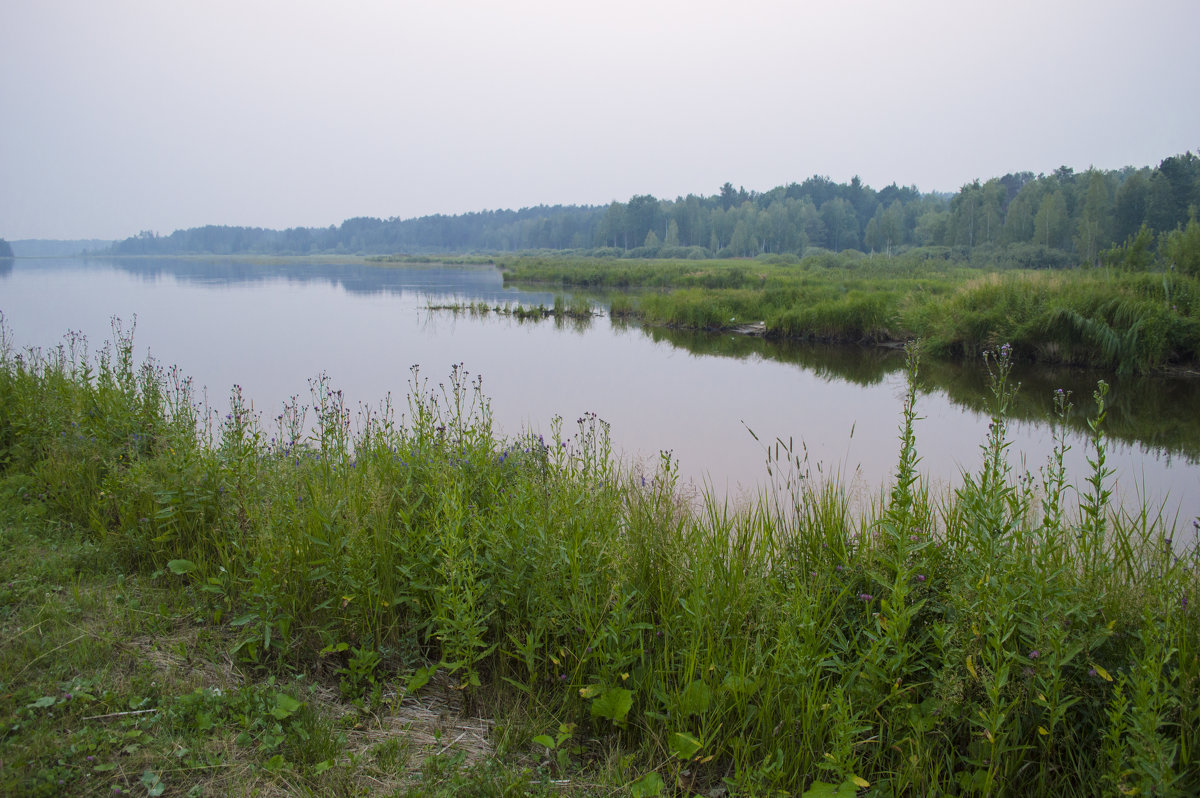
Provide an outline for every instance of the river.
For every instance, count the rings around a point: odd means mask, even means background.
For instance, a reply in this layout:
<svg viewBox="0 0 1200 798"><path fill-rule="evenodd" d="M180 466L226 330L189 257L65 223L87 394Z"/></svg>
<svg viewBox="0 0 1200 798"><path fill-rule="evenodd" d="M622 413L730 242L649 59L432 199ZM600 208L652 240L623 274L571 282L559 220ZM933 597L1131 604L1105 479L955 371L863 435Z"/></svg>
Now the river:
<svg viewBox="0 0 1200 798"><path fill-rule="evenodd" d="M220 411L234 383L269 421L294 394L306 401L311 379L323 373L351 402L376 407L387 395L402 410L414 366L435 383L446 378L455 363L481 379L501 433L546 432L557 415L569 435L581 415L592 411L610 424L615 450L632 467L653 468L665 450L678 462L682 486L706 487L735 502L767 484L765 447L779 438L805 453L813 477L837 473L860 499L878 495L896 464L905 379L901 354L873 348L789 345L739 336L697 335L618 324L601 314L589 322L523 321L511 317L431 310L429 306L482 301L489 305L553 303L554 293L506 287L492 267L378 266L357 260L112 259L61 258L0 261L0 310L16 347L53 347L69 330L84 333L94 351L112 336L112 318L135 324L135 356L182 368ZM1112 483L1128 507L1141 497L1166 510L1188 536L1200 511L1200 379L1164 378L1119 380L1109 378L1109 464L1117 470ZM920 472L940 491L959 484L961 471L977 469L988 426L986 373L982 362L957 365L929 362L923 365L916 432ZM1022 384L1011 427L1010 461L1015 470L1037 472L1051 452L1050 395L1058 386L1072 391L1076 409L1069 438L1068 474L1080 486L1087 475L1086 415L1093 410L1091 394L1101 373L1026 368L1013 373Z"/></svg>

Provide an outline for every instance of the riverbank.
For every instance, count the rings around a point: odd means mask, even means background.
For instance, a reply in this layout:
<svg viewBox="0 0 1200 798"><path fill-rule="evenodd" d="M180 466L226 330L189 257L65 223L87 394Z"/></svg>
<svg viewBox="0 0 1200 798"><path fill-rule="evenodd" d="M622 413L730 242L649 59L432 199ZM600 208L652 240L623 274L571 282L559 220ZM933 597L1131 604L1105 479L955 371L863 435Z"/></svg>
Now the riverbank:
<svg viewBox="0 0 1200 798"><path fill-rule="evenodd" d="M893 343L922 338L930 356L967 360L1009 342L1018 360L1103 367L1122 374L1160 370L1193 371L1200 365L1200 280L1172 272L1136 272L1107 269L1032 270L999 267L987 260L964 261L941 249L913 250L897 256L825 253L804 257L714 261L643 261L541 257L498 258L507 281L621 291L612 296L612 314L679 328L722 331L761 321L768 336L819 341Z"/></svg>
<svg viewBox="0 0 1200 798"><path fill-rule="evenodd" d="M1097 395L1091 474L1066 474L1052 457L1035 486L1005 462L1009 351L992 361L995 401L983 468L948 495L932 495L921 483L914 380L901 418L895 478L874 507L855 516L836 481L818 487L783 440L773 447L772 486L749 508L689 510L677 500L672 460L644 473L622 473L611 453L605 422L588 415L542 436L497 437L486 398L459 370L434 383L414 371L406 405L353 421L338 391L315 387L308 426L298 404L265 421L248 410L235 387L226 417L206 419L184 380L131 361L131 340L90 359L77 346L38 360L0 347L0 518L3 531L0 788L16 794L243 793L515 794L521 791L650 795L682 789L740 795L844 789L886 794L1094 794L1111 791L1189 795L1200 788L1195 752L1200 721L1200 625L1196 551L1178 554L1153 514L1114 512L1105 464L1104 393ZM403 730L407 712L440 717L440 723ZM1064 513L1064 495L1075 489L1083 511Z"/></svg>

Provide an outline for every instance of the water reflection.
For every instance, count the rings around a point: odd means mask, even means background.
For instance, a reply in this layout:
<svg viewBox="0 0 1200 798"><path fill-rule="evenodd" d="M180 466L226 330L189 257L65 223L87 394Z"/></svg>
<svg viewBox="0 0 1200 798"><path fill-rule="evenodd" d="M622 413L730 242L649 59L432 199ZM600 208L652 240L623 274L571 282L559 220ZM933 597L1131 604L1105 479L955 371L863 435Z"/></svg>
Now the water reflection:
<svg viewBox="0 0 1200 798"><path fill-rule="evenodd" d="M655 341L663 341L697 354L736 358L759 357L800 366L824 379L846 381L862 386L874 385L882 382L887 375L904 367L904 355L896 350L880 347L863 347L851 345L831 345L792 341L778 341L759 337L727 334L714 334L665 328L647 328L646 333Z"/></svg>
<svg viewBox="0 0 1200 798"><path fill-rule="evenodd" d="M153 284L167 278L180 282L206 286L242 286L273 283L327 285L353 294L366 295L419 293L440 296L461 296L467 301L553 303L555 293L505 288L498 272L491 266L451 266L435 264L398 267L370 262L355 258L345 260L265 258L258 259L114 257L110 258L65 258L22 261L22 267L47 272L78 270L82 263L94 268L113 269Z"/></svg>
<svg viewBox="0 0 1200 798"><path fill-rule="evenodd" d="M1053 394L1060 388L1071 393L1073 408L1067 420L1070 427L1080 433L1088 433L1088 419L1096 415L1093 394L1100 379L1109 383L1104 431L1111 438L1140 447L1142 451L1181 457L1191 464L1200 463L1200 381L1196 377L1163 375L1120 378L1095 370L1016 364L1011 378L1020 385L1009 414L1015 419L1041 423L1053 417ZM738 358L757 357L795 364L829 380L839 380L865 386L877 384L904 367L904 353L890 348L778 341L739 335L717 335L651 327L646 334L700 355ZM989 414L991 394L988 372L983 362L963 364L924 359L919 382L923 393L942 392L957 404L980 414Z"/></svg>
<svg viewBox="0 0 1200 798"><path fill-rule="evenodd" d="M895 467L904 354L888 349L779 342L743 336L707 335L559 315L536 321L494 309L555 305L553 292L506 287L495 269L227 259L75 259L16 260L12 270L0 272L0 304L18 345L53 346L68 329L84 332L96 348L109 336L109 318L137 319L136 353L181 366L217 405L235 382L269 419L291 395L307 396L308 379L325 371L351 402L373 404L389 394L402 403L413 363L436 382L457 362L481 376L503 435L594 412L611 423L615 446L624 457L655 464L659 450L674 450L682 475L731 496L758 489L765 481L764 452L745 430L751 428L765 441L791 438L806 447L813 465L861 476L864 492L877 492ZM1112 381L1105 431L1114 441L1111 461L1127 486L1144 480L1157 498L1170 497L1188 521L1200 511L1200 380L1157 377ZM947 485L977 465L987 426L987 375L982 362L960 366L927 360L923 366L918 441L921 474ZM1056 387L1074 392L1072 479L1086 475L1086 423L1097 373L1019 367L1012 454L1036 471L1052 447L1047 424ZM463 306L461 311L430 311L438 304Z"/></svg>

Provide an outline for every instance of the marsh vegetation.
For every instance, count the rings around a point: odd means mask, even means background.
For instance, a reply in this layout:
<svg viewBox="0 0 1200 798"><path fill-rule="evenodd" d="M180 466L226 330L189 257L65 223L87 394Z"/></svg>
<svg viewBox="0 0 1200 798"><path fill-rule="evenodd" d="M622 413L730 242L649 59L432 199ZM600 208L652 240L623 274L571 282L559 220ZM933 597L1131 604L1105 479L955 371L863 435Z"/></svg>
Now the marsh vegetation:
<svg viewBox="0 0 1200 798"><path fill-rule="evenodd" d="M611 296L612 315L640 320L648 324L711 331L727 330L751 321L764 321L768 337L891 344L921 337L930 355L962 360L977 359L983 352L1009 342L1016 359L1104 367L1122 375L1171 367L1195 368L1200 361L1200 279L1178 272L1135 272L1109 268L1043 271L992 268L955 258L945 251L921 250L895 256L850 253L724 261L639 261L548 256L501 258L498 263L513 284L570 286L621 291Z"/></svg>

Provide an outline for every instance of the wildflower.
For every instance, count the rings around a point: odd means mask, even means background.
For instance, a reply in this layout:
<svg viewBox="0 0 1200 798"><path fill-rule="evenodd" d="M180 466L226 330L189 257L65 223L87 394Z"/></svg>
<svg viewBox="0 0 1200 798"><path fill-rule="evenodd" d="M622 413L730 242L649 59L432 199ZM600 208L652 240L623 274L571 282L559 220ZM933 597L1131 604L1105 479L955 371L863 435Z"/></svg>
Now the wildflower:
<svg viewBox="0 0 1200 798"><path fill-rule="evenodd" d="M923 574L917 574L916 577L917 581L922 582L926 581L927 577Z"/></svg>
<svg viewBox="0 0 1200 798"><path fill-rule="evenodd" d="M1036 649L1030 651L1029 656L1030 659L1036 659L1040 657L1040 651Z"/></svg>
<svg viewBox="0 0 1200 798"><path fill-rule="evenodd" d="M1094 668L1090 668L1088 672L1089 677L1094 677L1098 676L1098 671Z"/></svg>
<svg viewBox="0 0 1200 798"><path fill-rule="evenodd" d="M858 597L861 600L868 603L873 601L873 596L868 593L860 593Z"/></svg>
<svg viewBox="0 0 1200 798"><path fill-rule="evenodd" d="M838 564L835 569L838 573L843 571L843 566L839 564L839 566Z"/></svg>

